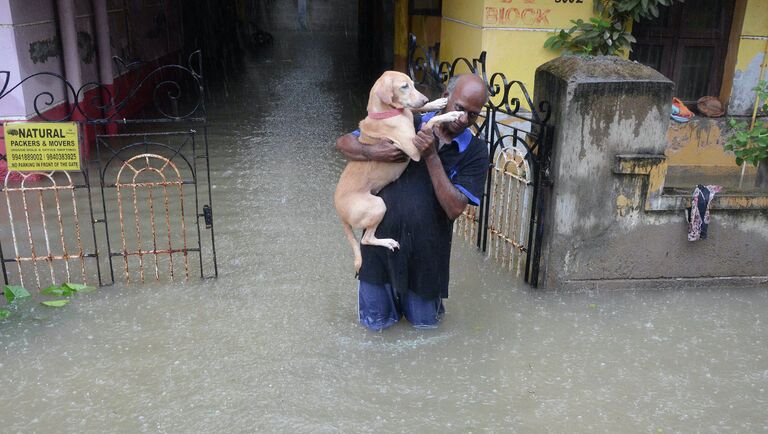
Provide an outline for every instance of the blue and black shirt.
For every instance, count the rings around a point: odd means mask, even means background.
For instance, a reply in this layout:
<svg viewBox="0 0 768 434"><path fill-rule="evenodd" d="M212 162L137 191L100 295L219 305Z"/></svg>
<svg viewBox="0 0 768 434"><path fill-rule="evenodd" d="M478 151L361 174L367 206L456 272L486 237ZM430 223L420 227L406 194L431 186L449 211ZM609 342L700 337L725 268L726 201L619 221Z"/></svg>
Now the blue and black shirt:
<svg viewBox="0 0 768 434"><path fill-rule="evenodd" d="M400 293L410 290L427 299L438 297L444 298L448 297L449 269L453 222L447 217L435 194L426 164L424 160L417 162L411 160L405 171L396 181L382 189L379 194L387 206L387 212L376 232L377 238L392 238L399 242L401 248L393 252L383 247L362 245L363 263L360 272L360 279L373 284L381 285L389 283ZM485 142L475 137L468 128L450 143L440 147L438 154L447 175L455 187L467 196L469 204L478 205L482 196L488 167L488 152ZM437 112L414 116L416 131Z"/></svg>

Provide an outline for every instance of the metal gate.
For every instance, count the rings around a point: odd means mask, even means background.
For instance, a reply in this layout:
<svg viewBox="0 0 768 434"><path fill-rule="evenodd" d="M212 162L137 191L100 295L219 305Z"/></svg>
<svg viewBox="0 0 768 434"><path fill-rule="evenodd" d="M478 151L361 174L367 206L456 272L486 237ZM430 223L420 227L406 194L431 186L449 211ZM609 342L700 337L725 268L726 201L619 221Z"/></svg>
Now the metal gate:
<svg viewBox="0 0 768 434"><path fill-rule="evenodd" d="M32 120L50 122L75 121L80 131L82 164L80 171L24 172L7 171L1 186L6 208L0 215L0 258L4 282L42 286L80 280L85 283L113 284L118 278L125 282L188 279L194 272L202 278L218 276L214 234L208 142L201 55L199 50L188 57L187 65L177 64L156 66L137 62L129 64L115 58L119 76L134 76L133 84L127 89L111 88L98 83L89 83L77 89L60 74L44 72L31 75L10 86L10 72L0 71L0 100L9 96L25 83L44 82L51 86L35 95ZM51 115L54 95L63 91L66 108L57 115ZM136 111L137 103L152 100L141 108L143 115L126 118L125 113ZM86 143L92 143L93 152L83 152ZM66 104L66 99L79 102Z"/></svg>
<svg viewBox="0 0 768 434"><path fill-rule="evenodd" d="M534 105L524 84L516 80L508 80L503 73L496 72L489 76L486 70L486 54L485 50L475 59L458 58L450 62L439 62L439 43L427 48L419 46L414 35L409 35L408 70L410 77L429 94L436 96L456 74L471 73L481 76L486 83L491 97L474 128L475 135L486 142L489 152L489 167L484 194L479 207L470 206L454 224L454 232L469 240L474 240L478 248L500 262L502 266L524 276L525 281L533 287L537 287L540 261L546 198L550 189L549 171L551 160L551 144L554 128L549 122L550 105L546 100Z"/></svg>

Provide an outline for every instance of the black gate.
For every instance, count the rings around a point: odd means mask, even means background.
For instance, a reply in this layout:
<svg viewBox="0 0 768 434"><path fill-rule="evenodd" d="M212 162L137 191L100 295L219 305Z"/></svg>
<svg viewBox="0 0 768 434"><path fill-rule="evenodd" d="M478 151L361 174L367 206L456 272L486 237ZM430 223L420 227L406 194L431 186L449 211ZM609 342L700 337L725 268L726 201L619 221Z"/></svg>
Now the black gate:
<svg viewBox="0 0 768 434"><path fill-rule="evenodd" d="M491 254L505 266L523 273L525 281L533 287L537 287L538 281L546 197L550 190L549 170L551 162L551 144L554 128L548 121L550 116L550 104L544 100L535 106L523 82L507 79L503 73L495 72L489 78L486 68L486 54L485 50L475 59L458 58L450 62L439 62L439 43L431 47L419 47L414 35L410 35L408 58L409 76L429 94L435 97L447 86L451 78L460 73L473 73L482 77L486 83L491 97L479 124L474 127L475 135L487 143L490 157L489 170L484 193L479 207L470 207L455 224L454 231L474 240L478 248Z"/></svg>
<svg viewBox="0 0 768 434"><path fill-rule="evenodd" d="M187 64L157 65L135 62L129 64L115 58L119 77L132 77L130 88L109 87L99 83L88 83L77 89L60 74L45 72L33 74L10 86L10 72L0 70L0 100L12 94L25 83L42 82L47 88L33 97L34 116L18 116L24 122L76 122L81 143L81 171L6 172L0 187L6 208L0 217L0 260L5 283L24 283L33 275L36 287L71 281L97 281L99 285L112 284L121 276L125 282L168 279L186 279L198 273L201 278L218 276L214 234L208 141L201 54L199 50L188 57ZM64 92L64 109L53 110L55 96ZM90 143L93 152L84 152L85 143Z"/></svg>

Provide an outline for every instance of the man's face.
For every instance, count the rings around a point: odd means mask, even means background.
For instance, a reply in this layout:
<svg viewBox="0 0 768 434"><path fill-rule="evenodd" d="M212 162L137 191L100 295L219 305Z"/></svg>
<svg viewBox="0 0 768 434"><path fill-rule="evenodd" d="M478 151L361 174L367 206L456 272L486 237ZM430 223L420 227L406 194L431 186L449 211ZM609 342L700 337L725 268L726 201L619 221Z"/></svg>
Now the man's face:
<svg viewBox="0 0 768 434"><path fill-rule="evenodd" d="M484 83L478 81L461 79L457 84L453 92L449 97L444 112L453 111L459 111L463 112L462 116L456 121L444 124L444 128L449 132L452 137L458 136L467 128L474 123L482 110L486 100L486 92Z"/></svg>

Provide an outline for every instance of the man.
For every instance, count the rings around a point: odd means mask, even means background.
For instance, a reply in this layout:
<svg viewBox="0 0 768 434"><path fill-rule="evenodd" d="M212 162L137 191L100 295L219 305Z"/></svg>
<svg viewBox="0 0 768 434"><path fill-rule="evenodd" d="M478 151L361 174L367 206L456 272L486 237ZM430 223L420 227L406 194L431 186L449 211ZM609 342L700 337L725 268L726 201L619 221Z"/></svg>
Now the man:
<svg viewBox="0 0 768 434"><path fill-rule="evenodd" d="M479 205L488 167L488 151L484 142L474 137L469 127L474 123L488 99L487 87L482 79L476 75L468 74L457 77L453 91L448 87L447 105L443 111L460 111L464 114L456 121L436 126L433 130L421 126L437 112L413 116L418 131L414 144L422 154L421 162L411 162L398 180L384 188L379 194L387 205L387 211L375 234L380 238L394 238L402 247L394 252L382 247L365 245L361 246L363 261L358 292L360 322L369 329L378 331L395 324L403 315L416 328L436 328L444 310L442 300L448 296L449 268L453 220L460 216L468 204ZM336 148L351 160L374 160L392 162L404 161L408 157L386 140L376 145L363 145L357 139L356 132L337 139Z"/></svg>

